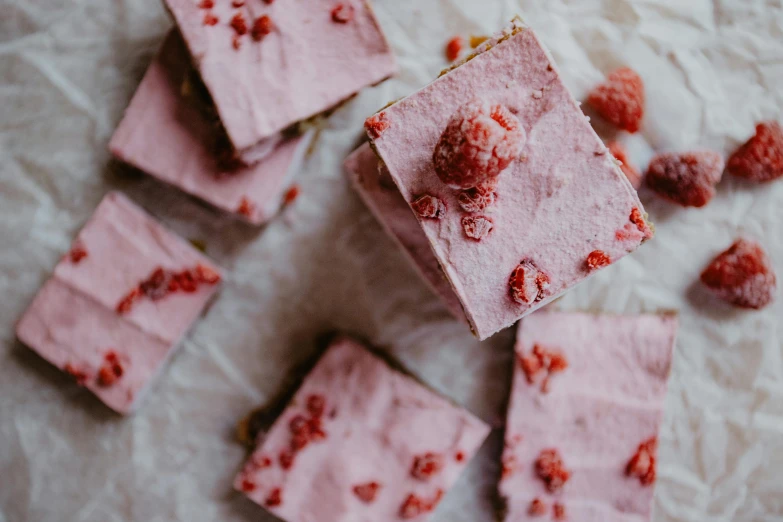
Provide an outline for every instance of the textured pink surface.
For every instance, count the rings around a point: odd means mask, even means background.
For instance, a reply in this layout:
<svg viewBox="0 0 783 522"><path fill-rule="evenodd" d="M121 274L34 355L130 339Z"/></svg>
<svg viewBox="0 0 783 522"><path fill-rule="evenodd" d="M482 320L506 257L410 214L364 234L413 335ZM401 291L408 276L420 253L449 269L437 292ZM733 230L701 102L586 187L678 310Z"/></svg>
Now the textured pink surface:
<svg viewBox="0 0 783 522"><path fill-rule="evenodd" d="M390 126L372 141L405 199L410 203L425 192L443 199L448 209L443 219L420 221L423 229L465 309L469 321L478 337L483 339L508 326L586 278L589 274L584 261L593 250L603 250L615 261L637 248L642 241L641 233L626 234L621 241L616 232L627 226L632 208L642 208L636 194L562 82L550 58L532 30L525 28L381 113ZM499 178L497 202L483 212L494 221L494 231L479 243L466 238L461 223L464 212L459 208L457 193L441 183L433 170L432 153L451 115L465 102L476 96L505 105L520 119L528 135L522 159L512 164ZM550 297L532 305L516 304L509 296L509 276L522 259L531 259L551 277Z"/></svg>
<svg viewBox="0 0 783 522"><path fill-rule="evenodd" d="M235 485L239 490L247 479L256 486L247 496L262 506L272 491L280 487L282 504L267 509L287 522L362 522L399 520L400 507L411 493L426 499L435 498L438 490L448 491L488 434L489 428L481 421L432 392L412 379L397 372L352 339L339 339L333 343L303 384L236 480ZM291 435L289 424L294 416L308 414L305 406L311 394L321 394L327 399L323 427L327 435L325 441L311 443L297 454L293 465L287 472L279 465L278 455L289 448ZM410 475L415 456L433 452L443 456L444 468L426 480L417 479ZM354 486L376 481L381 485L374 502L363 503L353 492ZM259 469L251 463L263 461L266 456L272 461L271 466ZM428 513L413 519L421 521L429 518ZM454 457L460 452L464 455L461 461Z"/></svg>
<svg viewBox="0 0 783 522"><path fill-rule="evenodd" d="M88 255L75 264L68 254L56 266L53 275L36 296L16 327L19 339L54 365L63 368L68 364L87 373L86 386L110 407L121 413L127 413L135 406L141 393L173 352L173 348L197 317L217 289L217 285L201 285L196 293L175 293L157 301L139 299L128 313L119 316L115 309L124 296L159 267L176 271L202 264L217 270L208 259L158 223L119 193L109 193L73 243L85 249ZM126 362L124 375L113 386L103 387L97 384L96 375L108 351L114 351Z"/></svg>
<svg viewBox="0 0 783 522"><path fill-rule="evenodd" d="M205 26L203 21L206 10L198 8L199 0L165 0L167 5L186 41L194 62L217 107L221 120L237 150L242 152L273 136L293 124L329 109L350 97L364 87L377 83L396 72L396 60L368 3L363 0L346 0L342 2L356 7L353 21L344 24L333 22L331 11L337 3L332 0L295 0L277 1L270 5L263 0L247 0L241 9L233 8L229 0L217 0L211 12L221 20L216 26ZM237 12L243 12L249 27L260 15L269 15L274 25L274 30L259 43L248 34L241 38L241 46L238 51L231 46L235 32L228 23Z"/></svg>
<svg viewBox="0 0 783 522"><path fill-rule="evenodd" d="M228 172L222 170L215 159L214 146L219 130L217 123L205 116L204 109L193 96L184 97L181 92L183 83L192 73L189 55L178 33L174 30L168 36L144 77L109 145L111 151L118 158L227 212L236 213L244 199L250 202L252 210L249 214L239 216L255 224L260 224L271 218L281 206L283 194L303 155L308 140L302 136L286 139L258 164Z"/></svg>
<svg viewBox="0 0 783 522"><path fill-rule="evenodd" d="M548 393L542 393L539 385L529 384L519 364L515 365L512 393L508 413L504 464L516 463L515 470L501 480L499 488L508 503L508 522L543 520L527 514L531 501L538 497L551 506L554 500L565 504L569 520L583 522L627 521L638 522L650 519L653 486L642 486L638 478L625 476L626 466L641 443L658 435L677 328L677 319L675 315L604 316L576 313L552 313L540 312L523 319L519 328L516 349L518 355L528 355L536 344L563 353L569 365L565 371L552 377ZM541 451L549 448L558 450L572 476L559 493L550 494L534 470L534 463Z"/></svg>
<svg viewBox="0 0 783 522"><path fill-rule="evenodd" d="M386 168L381 164L369 145L364 144L346 159L345 167L358 193L389 236L397 242L425 281L441 299L448 310L457 318L464 321L465 315L458 298L444 276L430 245L410 208L391 179Z"/></svg>

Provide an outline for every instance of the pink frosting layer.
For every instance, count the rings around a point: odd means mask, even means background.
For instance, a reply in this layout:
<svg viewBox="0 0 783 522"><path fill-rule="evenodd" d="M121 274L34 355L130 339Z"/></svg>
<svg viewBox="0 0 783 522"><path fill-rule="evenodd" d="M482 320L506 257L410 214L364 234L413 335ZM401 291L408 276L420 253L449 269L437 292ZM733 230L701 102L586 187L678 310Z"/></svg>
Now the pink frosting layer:
<svg viewBox="0 0 783 522"><path fill-rule="evenodd" d="M61 368L70 367L86 374L85 386L110 407L121 413L127 413L138 403L141 393L173 352L173 348L195 320L217 289L217 285L200 285L195 293L173 293L157 301L144 298L138 300L127 314L119 315L116 311L118 303L158 267L175 271L194 268L198 264L218 270L207 258L158 223L123 196L115 192L106 196L74 242L74 246L83 249L87 255L76 263L69 253L56 266L53 275L37 295L17 325L18 338L50 362ZM114 351L123 363L124 373L112 386L100 386L96 375L105 361L105 354Z"/></svg>
<svg viewBox="0 0 783 522"><path fill-rule="evenodd" d="M459 319L465 321L465 315L460 302L442 271L428 241L410 208L392 180L385 166L378 159L368 144L364 144L345 160L345 167L357 192L390 237L395 240L406 254L409 260L451 313Z"/></svg>
<svg viewBox="0 0 783 522"><path fill-rule="evenodd" d="M380 113L389 127L371 139L408 204L425 192L443 199L448 210L442 219L419 220L436 255L461 302L475 333L483 340L536 309L589 276L585 260L593 250L603 250L614 262L641 245L642 233L635 230L618 239L617 231L628 226L632 208L643 209L638 197L564 85L547 51L532 30L525 28L509 37L417 92ZM497 202L483 213L494 222L494 230L480 242L467 239L461 221L466 214L459 208L457 193L442 183L435 173L432 158L435 147L449 119L459 107L477 96L507 106L522 122L528 138L521 159L513 163L499 178ZM531 259L550 276L549 298L531 305L517 304L509 295L509 276L523 259Z"/></svg>
<svg viewBox="0 0 783 522"><path fill-rule="evenodd" d="M341 2L354 8L354 18L347 23L336 23L332 17L332 10L338 2L327 0L276 1L270 5L263 0L247 0L242 8L233 8L231 0L216 0L214 8L208 11L199 7L200 0L165 0L167 5L184 37L197 68L214 101L224 125L234 146L241 152L275 135L292 124L321 113L347 99L363 88L377 83L394 74L397 68L395 58L368 3L362 0L348 0ZM236 32L230 25L231 19L241 11L249 29L258 17L268 14L274 26L272 32L258 42L248 34L240 38L241 49L234 49L233 42ZM208 13L218 16L219 22L214 26L204 25L204 17Z"/></svg>
<svg viewBox="0 0 783 522"><path fill-rule="evenodd" d="M548 393L542 393L540 383L530 384L519 364L515 365L512 393L508 413L504 465L512 470L501 480L499 488L508 503L507 522L535 521L543 519L529 515L530 503L537 497L550 507L556 501L565 505L569 520L584 522L639 522L650 520L653 485L643 486L638 478L626 476L626 466L642 443L658 435L677 328L677 318L673 315L601 316L577 313L552 313L540 312L525 318L519 328L516 349L518 355L529 355L536 344L564 354L569 368L551 378ZM535 462L541 451L550 448L557 449L572 476L559 493L551 494L535 472Z"/></svg>
<svg viewBox="0 0 783 522"><path fill-rule="evenodd" d="M276 146L264 160L252 166L226 172L220 168L214 156L214 144L220 131L216 124L205 116L204 109L193 96L183 97L182 85L192 73L189 55L178 33L172 30L146 73L109 145L111 151L118 158L227 212L236 214L246 200L245 211L237 216L254 224L260 224L271 218L280 208L285 190L300 162L309 141L304 135L287 139Z"/></svg>
<svg viewBox="0 0 783 522"><path fill-rule="evenodd" d="M467 412L455 406L410 378L394 370L355 341L348 339L340 339L332 344L236 479L235 486L275 515L288 522L360 522L400 520L400 509L409 495L414 494L427 501L439 498L438 491L446 492L456 480L489 432L488 426ZM308 416L307 399L314 394L325 397L323 424L326 440L312 443L297 453L292 466L287 471L280 466L279 455L290 448L292 419L297 415ZM433 452L442 458L442 468L427 479L414 478L411 472L415 457ZM377 482L379 487L373 501L365 502L354 492L355 486ZM280 490L280 505L270 506L267 501L276 489ZM411 520L427 520L432 511L427 511ZM267 457L271 464L263 466Z"/></svg>

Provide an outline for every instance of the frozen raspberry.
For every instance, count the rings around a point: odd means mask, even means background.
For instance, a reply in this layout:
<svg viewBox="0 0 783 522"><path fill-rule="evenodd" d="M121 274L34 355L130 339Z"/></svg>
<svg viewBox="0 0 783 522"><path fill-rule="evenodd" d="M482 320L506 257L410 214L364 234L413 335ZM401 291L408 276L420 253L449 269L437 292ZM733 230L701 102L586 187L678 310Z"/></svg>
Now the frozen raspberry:
<svg viewBox="0 0 783 522"><path fill-rule="evenodd" d="M770 260L762 246L757 242L746 239L738 239L729 249L717 256L701 275L701 282L720 298L738 307L753 309L760 309L765 307L773 301L776 291L776 276Z"/></svg>
<svg viewBox="0 0 783 522"><path fill-rule="evenodd" d="M640 444L636 453L627 464L626 473L628 476L638 478L643 485L651 485L655 482L656 474L656 461L657 441L656 436Z"/></svg>
<svg viewBox="0 0 783 522"><path fill-rule="evenodd" d="M564 505L560 503L555 502L553 506L553 514L554 520L559 521L563 521L567 519L566 510Z"/></svg>
<svg viewBox="0 0 783 522"><path fill-rule="evenodd" d="M546 483L548 491L552 492L556 492L560 490L570 478L570 473L564 466L562 459L556 449L548 449L541 452L535 463L536 474Z"/></svg>
<svg viewBox="0 0 783 522"><path fill-rule="evenodd" d="M694 152L661 154L655 157L650 164L645 180L648 187L662 197L683 206L701 207L707 204L716 193L715 187L721 179L724 167L724 160L718 153L710 151L696 151Z"/></svg>
<svg viewBox="0 0 783 522"><path fill-rule="evenodd" d="M411 475L418 480L428 480L441 471L444 465L444 460L441 455L433 453L427 453L423 455L415 457L411 470Z"/></svg>
<svg viewBox="0 0 783 522"><path fill-rule="evenodd" d="M783 127L775 121L759 123L756 127L756 134L730 157L727 164L728 170L733 175L757 182L767 182L783 177Z"/></svg>
<svg viewBox="0 0 783 522"><path fill-rule="evenodd" d="M510 295L516 303L529 305L542 300L546 297L547 291L550 285L550 280L548 275L539 269L537 265L530 259L525 259L515 268L510 277L509 281Z"/></svg>
<svg viewBox="0 0 783 522"><path fill-rule="evenodd" d="M480 241L486 237L493 229L493 224L492 220L484 216L466 216L462 218L462 225L466 236L471 239L476 241Z"/></svg>
<svg viewBox="0 0 783 522"><path fill-rule="evenodd" d="M369 483L358 485L353 488L354 493L362 502L367 503L372 503L375 499L381 487L380 483L374 482L369 482Z"/></svg>
<svg viewBox="0 0 783 522"><path fill-rule="evenodd" d="M413 210L421 217L427 219L440 219L444 216L446 209L445 204L438 198L428 194L424 194L416 199L412 204Z"/></svg>
<svg viewBox="0 0 783 522"><path fill-rule="evenodd" d="M528 510L528 514L534 517L546 515L548 508L545 502L538 498L535 498L531 503Z"/></svg>
<svg viewBox="0 0 783 522"><path fill-rule="evenodd" d="M497 196L495 191L497 187L497 179L495 178L462 192L458 196L458 201L460 206L465 212L476 213L481 211L494 204Z"/></svg>
<svg viewBox="0 0 783 522"><path fill-rule="evenodd" d="M609 143L608 148L610 153L622 164L620 168L633 187L638 190L640 188L642 181L641 175L637 169L633 167L627 155L627 151L623 145L619 142L614 141Z"/></svg>
<svg viewBox="0 0 783 522"><path fill-rule="evenodd" d="M282 492L280 488L274 488L264 502L267 507L274 507L278 506L282 504Z"/></svg>
<svg viewBox="0 0 783 522"><path fill-rule="evenodd" d="M458 36L450 40L447 45L445 53L448 61L454 61L458 58L462 51L463 47L463 39Z"/></svg>
<svg viewBox="0 0 783 522"><path fill-rule="evenodd" d="M504 106L477 99L459 108L449 121L434 151L433 160L436 173L442 182L455 189L469 189L496 177L520 156L526 140L526 134L519 120Z"/></svg>
<svg viewBox="0 0 783 522"><path fill-rule="evenodd" d="M630 68L624 67L613 72L608 76L607 81L595 88L588 96L588 102L600 116L618 128L634 133L640 129L644 113L645 98L644 85L640 76Z"/></svg>
<svg viewBox="0 0 783 522"><path fill-rule="evenodd" d="M262 15L256 19L253 25L251 32L251 36L255 41L259 41L272 32L273 28L273 24L271 18L267 15Z"/></svg>
<svg viewBox="0 0 783 522"><path fill-rule="evenodd" d="M593 270L611 265L611 259L608 254L600 250L596 250L589 254L586 260L586 265L589 270Z"/></svg>
<svg viewBox="0 0 783 522"><path fill-rule="evenodd" d="M331 13L332 20L337 23L345 24L353 20L355 13L355 9L352 5L348 4L338 3L333 9Z"/></svg>
<svg viewBox="0 0 783 522"><path fill-rule="evenodd" d="M232 28L233 28L237 35L242 35L246 34L248 30L246 21L243 14L240 12L235 15L231 20L230 24Z"/></svg>
<svg viewBox="0 0 783 522"><path fill-rule="evenodd" d="M387 121L385 113L381 112L372 116L365 121L365 129L370 139L379 139L382 133L390 127L390 123Z"/></svg>

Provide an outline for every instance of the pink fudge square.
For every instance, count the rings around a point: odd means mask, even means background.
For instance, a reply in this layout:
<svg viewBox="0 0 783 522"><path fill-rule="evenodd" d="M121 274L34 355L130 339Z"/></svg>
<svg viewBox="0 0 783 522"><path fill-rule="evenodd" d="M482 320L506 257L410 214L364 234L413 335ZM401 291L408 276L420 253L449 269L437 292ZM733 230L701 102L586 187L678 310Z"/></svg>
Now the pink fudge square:
<svg viewBox="0 0 783 522"><path fill-rule="evenodd" d="M506 443L503 458L503 476L498 489L507 502L506 522L534 521L552 519L555 502L564 507L567 520L586 522L639 522L650 520L654 483L654 464L645 469L642 477L628 474L628 466L642 444L658 437L678 323L676 315L603 316L580 313L539 312L523 319L519 327L516 348L518 362L515 366L506 430ZM570 477L560 489L555 482L547 483L538 475L537 462L542 451L555 449ZM562 371L550 371L543 367L536 372L533 362L538 360L535 349L545 357L553 353L563 356L568 366ZM546 517L535 516L534 499L541 501Z"/></svg>
<svg viewBox="0 0 783 522"><path fill-rule="evenodd" d="M357 342L345 337L333 342L235 480L236 488L285 522L349 522L411 520L428 520L441 498L455 482L488 434L489 428L477 418L429 390L411 378L396 371Z"/></svg>
<svg viewBox="0 0 783 522"><path fill-rule="evenodd" d="M155 221L121 194L114 192L105 197L74 242L72 249L56 266L53 275L39 292L17 325L18 338L52 364L69 372L108 406L120 413L128 413L133 410L151 381L174 351L174 347L199 315L218 288L220 272L207 258ZM154 287L149 285L122 314L117 306L158 268L180 274L184 271L207 275L210 281L201 280L189 293L181 290L150 297ZM179 274L177 282L187 277Z"/></svg>
<svg viewBox="0 0 783 522"><path fill-rule="evenodd" d="M230 170L221 165L216 156L216 149L227 146L220 142L222 132L216 119L207 115L209 108L197 97L198 81L190 62L190 57L179 34L172 30L146 73L109 145L112 154L119 159L163 181L253 224L260 224L270 219L280 209L287 186L300 165L309 141L309 134L290 137L277 144L269 155L252 167L239 166Z"/></svg>
<svg viewBox="0 0 783 522"><path fill-rule="evenodd" d="M249 164L264 154L270 140L275 141L281 132L294 124L329 110L351 97L363 88L381 82L397 71L396 59L367 0L304 0L267 2L263 0L245 0L243 7L235 8L229 0L217 0L211 9L201 8L202 0L164 0L182 34L198 71L213 100L230 140L241 157ZM271 21L271 32L256 40L253 28L256 20L267 15ZM241 24L231 22L240 15L248 32L239 37L237 29ZM214 26L204 23L210 16L219 20ZM345 6L339 13L332 13L339 2Z"/></svg>
<svg viewBox="0 0 783 522"><path fill-rule="evenodd" d="M549 302L592 274L586 259L593 251L602 251L615 262L634 250L653 234L643 218L643 208L637 195L564 85L546 49L532 30L516 20L507 30L479 47L475 56L416 93L390 106L368 120L368 132L374 149L386 165L402 196L410 204L427 193L443 201L446 211L440 219L425 219L417 216L436 257L461 302L474 333L483 340ZM494 203L481 213L493 223L494 229L480 241L469 239L461 221L469 215L459 204L458 193L440 181L434 170L433 152L448 122L457 109L477 98L506 106L519 120L528 136L521 156L500 175ZM526 273L543 274L549 284L540 284L540 293L522 303L511 297L511 277L524 262L537 268Z"/></svg>
<svg viewBox="0 0 783 522"><path fill-rule="evenodd" d="M346 159L345 168L357 192L386 232L402 249L408 259L431 288L440 298L446 308L458 319L465 321L465 316L458 298L443 274L427 239L410 208L399 192L382 162L380 162L368 144L364 144Z"/></svg>

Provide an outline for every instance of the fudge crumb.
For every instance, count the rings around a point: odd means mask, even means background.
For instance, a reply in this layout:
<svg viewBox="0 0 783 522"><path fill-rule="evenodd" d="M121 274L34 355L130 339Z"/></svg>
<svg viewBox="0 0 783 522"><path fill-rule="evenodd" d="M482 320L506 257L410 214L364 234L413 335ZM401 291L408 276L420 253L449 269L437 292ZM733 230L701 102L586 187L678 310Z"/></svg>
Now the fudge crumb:
<svg viewBox="0 0 783 522"><path fill-rule="evenodd" d="M203 20L203 24L206 26L214 26L218 24L220 20L217 16L211 13L206 13L204 16Z"/></svg>
<svg viewBox="0 0 783 522"><path fill-rule="evenodd" d="M478 242L485 238L492 230L494 226L492 220L485 216L466 216L462 218L462 225L466 236L470 239Z"/></svg>
<svg viewBox="0 0 783 522"><path fill-rule="evenodd" d="M442 200L429 194L424 194L415 199L411 205L414 211L421 217L425 219L440 219L445 215L446 209L445 205Z"/></svg>
<svg viewBox="0 0 783 522"><path fill-rule="evenodd" d="M556 501L553 506L553 514L554 520L559 521L563 521L567 519L566 510L564 505Z"/></svg>
<svg viewBox="0 0 783 522"><path fill-rule="evenodd" d="M345 24L353 20L355 13L355 9L352 5L348 4L338 3L333 9L331 13L332 20L337 23Z"/></svg>
<svg viewBox="0 0 783 522"><path fill-rule="evenodd" d="M70 260L73 264L77 264L89 255L87 251L82 244L77 242L72 248L69 253Z"/></svg>
<svg viewBox="0 0 783 522"><path fill-rule="evenodd" d="M437 474L443 469L444 465L443 457L441 455L431 452L415 457L410 473L416 479L424 481L428 480L433 476Z"/></svg>
<svg viewBox="0 0 783 522"><path fill-rule="evenodd" d="M373 503L381 487L380 483L374 482L371 482L354 486L353 491L356 496L364 503Z"/></svg>
<svg viewBox="0 0 783 522"><path fill-rule="evenodd" d="M368 118L365 122L365 129L368 135L372 139L376 139L380 138L381 134L390 127L390 123L386 119L386 113L382 112Z"/></svg>
<svg viewBox="0 0 783 522"><path fill-rule="evenodd" d="M245 196L243 196L240 201L239 207L237 208L236 213L243 216L247 218L252 218L255 211L255 205Z"/></svg>
<svg viewBox="0 0 783 522"><path fill-rule="evenodd" d="M765 250L758 242L748 239L740 238L730 248L717 256L703 272L700 278L702 283L719 298L735 306L750 309L762 309L771 303L774 299L777 286L777 281L773 266Z"/></svg>
<svg viewBox="0 0 783 522"><path fill-rule="evenodd" d="M550 280L548 275L538 268L538 266L530 259L524 259L514 270L510 275L509 284L510 294L513 300L519 304L525 304L530 305L536 302L543 300L550 285Z"/></svg>
<svg viewBox="0 0 783 522"><path fill-rule="evenodd" d="M548 509L546 503L539 498L534 498L531 502L527 513L531 516L536 517L545 515Z"/></svg>
<svg viewBox="0 0 783 522"><path fill-rule="evenodd" d="M271 491L270 495L266 498L265 503L265 507L274 507L278 506L282 504L282 492L280 488L276 488Z"/></svg>
<svg viewBox="0 0 783 522"><path fill-rule="evenodd" d="M463 47L463 39L458 36L451 39L447 44L445 51L446 57L448 61L454 61L458 59L462 51Z"/></svg>
<svg viewBox="0 0 783 522"><path fill-rule="evenodd" d="M588 255L585 262L588 270L594 270L608 266L611 264L611 259L609 255L604 252L599 250L595 250Z"/></svg>
<svg viewBox="0 0 783 522"><path fill-rule="evenodd" d="M783 177L783 128L777 121L770 121L757 124L756 133L752 138L732 154L727 163L728 171L733 175L755 182L768 182Z"/></svg>
<svg viewBox="0 0 783 522"><path fill-rule="evenodd" d="M261 41L263 38L271 33L274 27L271 18L267 15L262 15L256 19L253 25L251 32L251 37L256 41Z"/></svg>
<svg viewBox="0 0 783 522"><path fill-rule="evenodd" d="M570 472L565 467L561 457L556 449L546 449L541 452L535 463L535 467L536 473L545 483L549 492L553 493L561 490L570 477Z"/></svg>
<svg viewBox="0 0 783 522"><path fill-rule="evenodd" d="M645 95L643 81L637 73L628 67L623 67L611 73L605 82L596 87L588 96L588 102L606 121L623 130L634 133L639 131L644 114Z"/></svg>
<svg viewBox="0 0 783 522"><path fill-rule="evenodd" d="M651 485L655 482L656 476L656 461L657 441L657 437L653 437L639 445L636 453L627 464L626 469L626 475L630 477L635 477L639 479L642 484L646 486Z"/></svg>
<svg viewBox="0 0 783 522"><path fill-rule="evenodd" d="M66 363L62 370L75 379L77 386L84 386L88 380L88 376L86 372L77 368L74 364L70 363Z"/></svg>

